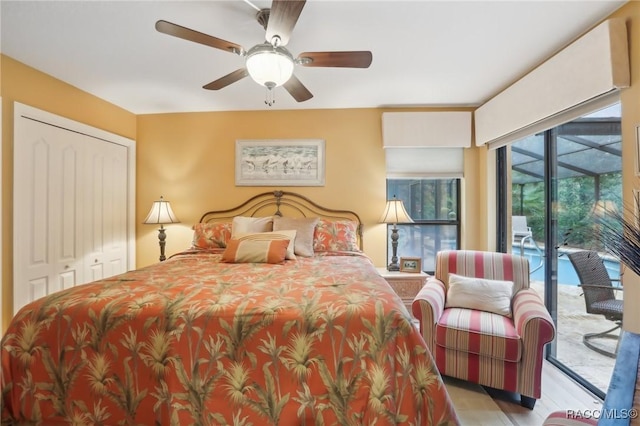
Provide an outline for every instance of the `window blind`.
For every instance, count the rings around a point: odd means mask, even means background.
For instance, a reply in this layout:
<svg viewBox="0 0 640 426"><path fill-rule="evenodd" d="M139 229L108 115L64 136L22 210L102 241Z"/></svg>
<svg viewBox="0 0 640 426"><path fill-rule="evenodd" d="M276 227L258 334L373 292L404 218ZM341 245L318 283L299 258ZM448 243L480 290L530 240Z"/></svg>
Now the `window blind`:
<svg viewBox="0 0 640 426"><path fill-rule="evenodd" d="M464 164L463 159L463 148L387 148L385 151L387 177L392 179L405 178L439 178L462 177Z"/></svg>

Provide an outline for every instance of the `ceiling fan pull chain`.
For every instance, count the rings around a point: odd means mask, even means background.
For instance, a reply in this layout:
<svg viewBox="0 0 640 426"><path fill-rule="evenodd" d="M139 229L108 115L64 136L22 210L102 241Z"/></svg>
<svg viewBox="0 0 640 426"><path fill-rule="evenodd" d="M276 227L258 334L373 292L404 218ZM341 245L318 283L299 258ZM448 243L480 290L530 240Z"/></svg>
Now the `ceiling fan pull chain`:
<svg viewBox="0 0 640 426"><path fill-rule="evenodd" d="M275 99L274 90L271 89L273 88L266 87L265 90L266 90L265 97L265 104L270 107L271 105L272 107L275 102Z"/></svg>

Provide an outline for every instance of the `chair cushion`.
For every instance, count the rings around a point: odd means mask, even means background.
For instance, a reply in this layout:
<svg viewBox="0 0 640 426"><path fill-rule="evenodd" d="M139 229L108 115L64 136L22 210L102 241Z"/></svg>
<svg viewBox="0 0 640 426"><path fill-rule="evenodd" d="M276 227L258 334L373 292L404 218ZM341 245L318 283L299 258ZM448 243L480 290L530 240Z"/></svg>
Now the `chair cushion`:
<svg viewBox="0 0 640 426"><path fill-rule="evenodd" d="M617 299L612 299L610 300L605 300L597 302L591 304L591 313L596 314L600 314L609 315L611 314L620 316L620 319L622 319L623 309L623 300Z"/></svg>
<svg viewBox="0 0 640 426"><path fill-rule="evenodd" d="M495 358L511 362L518 362L522 355L523 346L521 339L516 330L512 318L488 312L459 308L446 308L436 326L436 344L448 349L472 353L487 357Z"/></svg>

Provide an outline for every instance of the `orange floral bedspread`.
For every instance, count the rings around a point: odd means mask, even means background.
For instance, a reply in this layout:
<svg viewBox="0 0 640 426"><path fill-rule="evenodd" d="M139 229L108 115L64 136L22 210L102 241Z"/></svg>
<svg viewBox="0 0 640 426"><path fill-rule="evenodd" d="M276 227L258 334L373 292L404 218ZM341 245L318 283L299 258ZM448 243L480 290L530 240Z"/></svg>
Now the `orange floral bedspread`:
<svg viewBox="0 0 640 426"><path fill-rule="evenodd" d="M412 324L404 306L365 256L321 256L288 261L283 265L219 263L220 254L189 253L152 266L50 295L23 308L14 318L2 340L1 415L3 424L17 423L111 425L119 424L206 425L405 425L458 424L457 419L442 380L419 333Z"/></svg>

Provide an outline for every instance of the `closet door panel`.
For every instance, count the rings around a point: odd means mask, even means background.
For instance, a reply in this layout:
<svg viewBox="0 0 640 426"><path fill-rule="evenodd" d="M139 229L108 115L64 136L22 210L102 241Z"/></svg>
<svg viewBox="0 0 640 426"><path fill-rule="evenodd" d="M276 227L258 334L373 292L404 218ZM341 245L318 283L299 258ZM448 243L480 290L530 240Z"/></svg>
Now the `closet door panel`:
<svg viewBox="0 0 640 426"><path fill-rule="evenodd" d="M108 143L92 144L89 164L91 169L86 172L89 178L86 187L85 222L85 245L89 250L84 272L94 280L109 277L126 271L127 241L127 184L128 180L127 161L127 148L120 145Z"/></svg>
<svg viewBox="0 0 640 426"><path fill-rule="evenodd" d="M105 272L110 276L125 272L127 263L127 205L128 193L127 189L128 175L127 153L126 148L120 145L111 144L106 150L108 168L107 166L106 171L108 177L105 181L105 199L108 206L105 210L104 231L105 241L104 250Z"/></svg>
<svg viewBox="0 0 640 426"><path fill-rule="evenodd" d="M85 173L86 178L84 187L85 195L84 230L84 245L86 254L84 266L84 271L89 280L93 281L104 277L104 225L103 227L105 205L104 200L104 188L105 170L104 157L97 143L92 143L90 152L87 158L86 165L88 167Z"/></svg>
<svg viewBox="0 0 640 426"><path fill-rule="evenodd" d="M52 201L51 211L53 223L51 227L52 237L53 259L55 259L55 274L57 278L58 289L67 289L83 282L82 269L82 257L80 248L82 231L79 219L82 215L82 201L80 192L78 188L82 181L81 164L85 149L81 135L57 129L55 133L57 137L55 154L51 166L51 172L50 177L55 184L52 187Z"/></svg>
<svg viewBox="0 0 640 426"><path fill-rule="evenodd" d="M49 175L51 151L50 142L29 133L30 139L24 142L28 144L24 149L29 155L19 160L22 184L32 191L16 193L16 202L28 209L31 214L18 216L15 220L23 224L19 229L13 229L18 235L13 236L21 241L21 246L19 251L14 250L15 259L23 264L28 280L22 285L14 289L14 298L18 296L32 300L47 294L57 289L56 283L49 280L54 268L50 263L51 255L49 251L50 231L49 199L50 184Z"/></svg>
<svg viewBox="0 0 640 426"><path fill-rule="evenodd" d="M65 262L68 259L75 259L77 255L77 243L76 238L78 234L77 224L79 203L77 190L78 178L78 158L79 154L77 148L73 146L67 146L62 149L60 161L61 165L61 184L57 196L60 200L59 210L60 214L59 220L60 224L58 235L55 235L59 251L58 255L61 262Z"/></svg>
<svg viewBox="0 0 640 426"><path fill-rule="evenodd" d="M52 262L53 254L50 243L51 239L51 193L54 182L50 179L52 158L55 154L55 148L50 138L41 136L37 124L30 124L23 129L24 138L14 152L14 265L19 265L21 277L14 285L14 305L16 300L26 300L30 301L59 289L57 281L53 279L55 267Z"/></svg>
<svg viewBox="0 0 640 426"><path fill-rule="evenodd" d="M20 146L15 149L14 186L15 208L14 247L16 279L17 284L14 289L14 301L28 302L53 292L74 286L82 279L79 260L80 226L78 222L80 203L78 196L79 165L83 148L79 135L32 120L22 120L16 131L21 135Z"/></svg>
<svg viewBox="0 0 640 426"><path fill-rule="evenodd" d="M28 243L28 250L25 254L28 261L28 268L37 268L48 265L49 257L48 249L49 231L49 179L50 145L46 140L37 139L30 142L30 150L32 155L31 162L27 159L19 162L25 171L22 175L25 184L33 190L20 200L26 205L31 213L26 217L19 217L18 220L27 220L31 226L21 228Z"/></svg>
<svg viewBox="0 0 640 426"><path fill-rule="evenodd" d="M41 297L43 297L53 292L50 288L49 284L50 280L48 275L35 278L28 281L28 288L24 289L27 293L26 297L30 300L35 300Z"/></svg>

